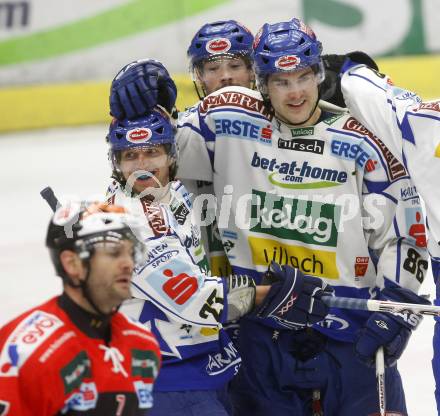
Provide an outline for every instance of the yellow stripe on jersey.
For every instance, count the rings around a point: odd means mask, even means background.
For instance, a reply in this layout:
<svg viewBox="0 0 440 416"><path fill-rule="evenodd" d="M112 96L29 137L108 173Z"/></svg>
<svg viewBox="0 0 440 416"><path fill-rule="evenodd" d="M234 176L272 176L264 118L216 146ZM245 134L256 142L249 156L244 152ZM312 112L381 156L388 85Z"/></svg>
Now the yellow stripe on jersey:
<svg viewBox="0 0 440 416"><path fill-rule="evenodd" d="M272 261L282 264L287 264L299 269L304 273L320 277L324 277L330 279L339 279L339 274L336 263L336 252L312 249L305 247L293 245L287 245L278 241L270 239L253 237L248 237L248 241L252 252L252 259L254 264L266 266Z"/></svg>

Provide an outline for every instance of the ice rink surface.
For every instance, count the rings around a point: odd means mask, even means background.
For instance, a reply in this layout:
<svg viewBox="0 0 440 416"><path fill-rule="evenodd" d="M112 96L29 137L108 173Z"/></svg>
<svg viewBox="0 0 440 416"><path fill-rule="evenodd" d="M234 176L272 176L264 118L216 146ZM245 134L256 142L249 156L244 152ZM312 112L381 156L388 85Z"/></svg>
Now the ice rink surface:
<svg viewBox="0 0 440 416"><path fill-rule="evenodd" d="M44 187L51 185L58 197L76 196L80 198L102 197L109 182L110 169L107 159L107 147L105 141L106 125L99 126L57 129L0 135L0 154L2 158L0 169L1 194L0 201L0 326L27 309L34 306L59 293L61 289L60 279L55 276L44 242L47 225L50 217L50 209L39 193ZM434 395L434 383L431 370L433 318L426 317L411 339L408 347L399 363L405 387L409 416L437 416ZM434 295L434 286L430 275L423 284L421 293Z"/></svg>

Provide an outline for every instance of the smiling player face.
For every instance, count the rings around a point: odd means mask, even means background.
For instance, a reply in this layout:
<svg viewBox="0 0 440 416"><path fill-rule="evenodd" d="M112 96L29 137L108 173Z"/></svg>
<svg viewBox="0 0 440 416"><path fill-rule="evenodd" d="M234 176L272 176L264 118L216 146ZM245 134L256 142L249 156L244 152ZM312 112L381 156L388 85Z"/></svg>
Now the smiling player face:
<svg viewBox="0 0 440 416"><path fill-rule="evenodd" d="M267 92L276 115L279 119L289 124L300 126L314 125L319 118L320 114L320 109L316 106L318 99L318 82L317 77L310 67L293 72L278 72L269 75L267 81Z"/></svg>

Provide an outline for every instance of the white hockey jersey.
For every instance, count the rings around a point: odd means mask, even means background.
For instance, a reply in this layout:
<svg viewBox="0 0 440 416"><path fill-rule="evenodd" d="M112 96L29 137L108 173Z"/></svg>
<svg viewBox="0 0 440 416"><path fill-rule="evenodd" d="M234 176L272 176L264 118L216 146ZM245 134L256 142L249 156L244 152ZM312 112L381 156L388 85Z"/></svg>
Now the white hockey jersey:
<svg viewBox="0 0 440 416"><path fill-rule="evenodd" d="M356 117L375 134L383 138L384 144L402 154L412 178L425 203L428 219L428 225L429 233L428 246L431 256L440 262L440 215L438 210L440 206L440 193L435 185L440 178L440 101L424 102L414 93L394 86L390 78L371 70L364 66L357 66L348 70L342 77L341 84L346 103L351 112Z"/></svg>
<svg viewBox="0 0 440 416"><path fill-rule="evenodd" d="M202 211L202 216L199 220L212 216L213 220L211 221L206 221L207 226L200 223L197 223L200 227L204 249L207 256L212 274L218 276L229 276L231 273L231 268L225 252L230 248L223 246L217 225L215 215L215 207L210 207L204 207ZM196 180L179 178L191 196L192 200L201 195L214 195L213 185L211 182ZM179 117L185 117L185 113L179 113ZM196 109L197 105L186 110Z"/></svg>
<svg viewBox="0 0 440 416"><path fill-rule="evenodd" d="M299 268L305 273L322 278L335 287L337 295L370 298L389 281L417 292L427 270L425 227L419 199L403 164L394 156L383 142L349 114L330 114L324 111L320 121L314 126L298 128L284 124L268 113L260 94L255 91L239 87L226 87L206 97L196 109L191 109L179 121L178 141L180 152L178 177L213 181L218 206L217 219L223 243L229 247L228 257L235 273L250 274L258 281L272 260ZM358 328L365 322L369 314L333 309L319 330L337 339L352 341Z"/></svg>
<svg viewBox="0 0 440 416"><path fill-rule="evenodd" d="M133 299L123 304L120 310L132 318L142 323L153 332L159 342L163 360L161 370L155 384L155 391L169 391L211 389L219 388L229 381L237 371L241 361L238 353L222 325L227 315L226 291L223 279L209 276L207 260L200 240L200 231L193 221L192 208L188 193L180 181L175 181L170 186L169 200L165 203L152 203L146 199L127 196L116 181L112 184L107 193L109 203L121 205L129 209L131 213L143 219L145 223L142 234L138 236L146 245L146 258L142 265L136 269L132 282L132 291Z"/></svg>

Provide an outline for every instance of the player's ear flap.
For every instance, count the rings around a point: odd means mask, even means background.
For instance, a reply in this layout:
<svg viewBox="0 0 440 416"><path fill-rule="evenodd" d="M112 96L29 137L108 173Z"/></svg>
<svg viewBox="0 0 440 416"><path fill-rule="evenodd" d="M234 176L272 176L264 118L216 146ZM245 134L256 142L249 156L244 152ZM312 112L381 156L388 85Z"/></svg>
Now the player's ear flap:
<svg viewBox="0 0 440 416"><path fill-rule="evenodd" d="M77 278L78 280L82 273L83 267L81 260L78 255L78 254L73 251L69 250L63 250L60 254L60 261L64 269L69 276L74 279Z"/></svg>

